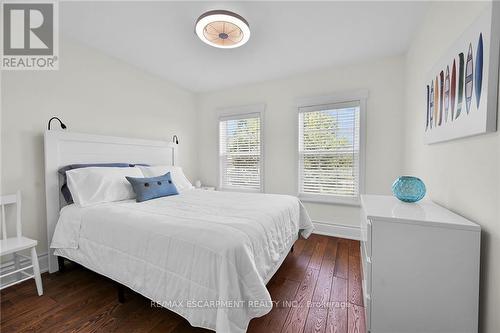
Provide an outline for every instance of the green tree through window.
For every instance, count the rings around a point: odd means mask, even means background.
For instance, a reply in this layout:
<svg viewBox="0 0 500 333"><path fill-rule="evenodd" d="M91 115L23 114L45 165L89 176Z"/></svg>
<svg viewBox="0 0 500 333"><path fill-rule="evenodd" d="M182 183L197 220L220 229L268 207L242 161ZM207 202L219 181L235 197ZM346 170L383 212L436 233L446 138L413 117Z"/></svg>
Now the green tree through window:
<svg viewBox="0 0 500 333"><path fill-rule="evenodd" d="M324 110L304 112L299 113L299 127L300 183L300 193L322 194L349 197L354 197L358 195L359 133L359 107L337 109L331 108Z"/></svg>
<svg viewBox="0 0 500 333"><path fill-rule="evenodd" d="M220 122L220 143L222 178L222 186L229 187L248 189L260 189L261 170L260 169L261 158L260 139L260 117L249 117L250 118L224 120Z"/></svg>

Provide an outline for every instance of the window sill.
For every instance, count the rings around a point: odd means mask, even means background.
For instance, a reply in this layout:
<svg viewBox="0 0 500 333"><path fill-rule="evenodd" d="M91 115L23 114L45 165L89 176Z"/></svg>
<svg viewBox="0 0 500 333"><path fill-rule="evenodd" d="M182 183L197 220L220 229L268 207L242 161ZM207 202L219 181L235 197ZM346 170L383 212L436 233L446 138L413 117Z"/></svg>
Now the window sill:
<svg viewBox="0 0 500 333"><path fill-rule="evenodd" d="M237 188L219 187L218 189L219 191L234 192L254 193L262 193L264 192L260 189L253 189Z"/></svg>
<svg viewBox="0 0 500 333"><path fill-rule="evenodd" d="M359 207L361 206L359 197L357 198L347 198L335 196L328 195L324 195L308 194L301 193L297 196L302 202L317 203L327 204L342 205Z"/></svg>

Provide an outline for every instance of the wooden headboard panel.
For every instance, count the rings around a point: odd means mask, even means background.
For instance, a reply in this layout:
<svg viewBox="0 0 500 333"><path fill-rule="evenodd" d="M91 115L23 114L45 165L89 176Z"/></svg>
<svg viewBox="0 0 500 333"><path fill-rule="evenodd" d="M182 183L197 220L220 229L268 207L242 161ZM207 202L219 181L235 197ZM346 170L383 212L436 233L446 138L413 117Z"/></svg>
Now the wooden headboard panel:
<svg viewBox="0 0 500 333"><path fill-rule="evenodd" d="M144 163L152 165L170 165L177 164L177 145L170 142L129 138L105 136L70 132L66 131L46 131L44 137L45 173L46 203L49 271L51 273L58 271L58 264L50 246L57 221L59 217L60 206L60 189L58 169L69 164L86 163L111 163L115 162L132 163Z"/></svg>

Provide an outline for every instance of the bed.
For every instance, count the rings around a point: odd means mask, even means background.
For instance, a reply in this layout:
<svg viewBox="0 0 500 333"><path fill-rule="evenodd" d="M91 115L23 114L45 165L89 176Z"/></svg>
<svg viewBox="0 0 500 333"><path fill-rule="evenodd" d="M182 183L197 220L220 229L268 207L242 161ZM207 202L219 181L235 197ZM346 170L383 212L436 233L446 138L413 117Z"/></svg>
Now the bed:
<svg viewBox="0 0 500 333"><path fill-rule="evenodd" d="M178 195L137 203L133 199L82 207L73 204L60 208L60 194L52 191L47 195L48 229L50 249L49 261L53 272L58 270L56 256L65 257L118 282L186 318L192 325L222 332L245 332L251 319L265 314L271 310L273 304L265 285L277 270L299 236L307 238L313 230L312 224L299 200L294 196L263 194L208 191L192 189ZM52 173L58 168L71 163L128 161L154 164L159 149L164 151L162 157L171 163L176 159L176 147L161 142L107 137L70 133L56 133L46 132L46 186L53 184L57 177ZM49 216L57 202L57 215ZM56 162L47 160L56 155ZM71 152L69 159L65 151ZM55 189L59 193L59 183Z"/></svg>

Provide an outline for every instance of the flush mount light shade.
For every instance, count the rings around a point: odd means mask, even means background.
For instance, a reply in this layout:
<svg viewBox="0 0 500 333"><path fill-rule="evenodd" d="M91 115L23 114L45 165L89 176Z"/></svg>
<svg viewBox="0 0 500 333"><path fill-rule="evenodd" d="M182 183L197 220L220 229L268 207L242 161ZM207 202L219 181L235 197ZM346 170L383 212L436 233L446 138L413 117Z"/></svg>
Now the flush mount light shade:
<svg viewBox="0 0 500 333"><path fill-rule="evenodd" d="M195 32L202 41L212 46L219 48L236 48L246 43L250 37L250 31L248 23L244 18L239 15L229 11L223 10L213 10L203 14L196 20Z"/></svg>

